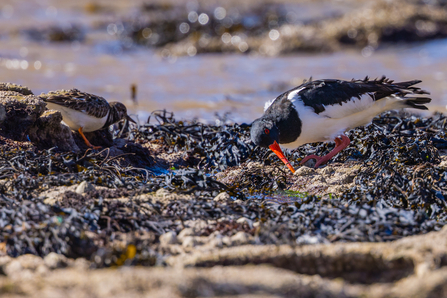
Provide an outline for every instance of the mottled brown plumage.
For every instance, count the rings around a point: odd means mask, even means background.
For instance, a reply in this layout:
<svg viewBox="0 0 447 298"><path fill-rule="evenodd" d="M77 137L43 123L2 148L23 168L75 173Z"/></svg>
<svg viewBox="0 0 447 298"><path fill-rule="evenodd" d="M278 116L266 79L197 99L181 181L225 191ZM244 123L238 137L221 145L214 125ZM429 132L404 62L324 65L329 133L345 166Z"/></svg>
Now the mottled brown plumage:
<svg viewBox="0 0 447 298"><path fill-rule="evenodd" d="M51 92L47 95L42 95L39 97L46 102L48 108L57 110L62 113L63 120L71 129L76 130L80 133L88 147L99 148L90 144L88 140L84 136L83 132L90 132L105 128L124 119L134 122L127 114L127 110L124 104L117 102L113 102L109 103L102 97L77 90L77 88L65 91Z"/></svg>
<svg viewBox="0 0 447 298"><path fill-rule="evenodd" d="M97 118L103 118L109 113L110 107L109 103L102 97L84 92L82 92L77 89L72 89L66 91L62 93L49 94L48 97L42 97L46 102L55 104L88 114Z"/></svg>

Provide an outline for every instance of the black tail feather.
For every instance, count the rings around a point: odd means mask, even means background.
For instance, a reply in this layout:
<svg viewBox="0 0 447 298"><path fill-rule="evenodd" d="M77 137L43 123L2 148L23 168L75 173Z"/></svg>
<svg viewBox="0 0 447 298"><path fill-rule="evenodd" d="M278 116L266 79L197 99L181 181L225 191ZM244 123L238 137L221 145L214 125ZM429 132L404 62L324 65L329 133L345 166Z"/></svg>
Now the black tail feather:
<svg viewBox="0 0 447 298"><path fill-rule="evenodd" d="M423 97L414 97L416 98L411 98L405 99L405 104L409 107L422 110L428 110L428 109L424 104L430 103L431 102L431 98Z"/></svg>

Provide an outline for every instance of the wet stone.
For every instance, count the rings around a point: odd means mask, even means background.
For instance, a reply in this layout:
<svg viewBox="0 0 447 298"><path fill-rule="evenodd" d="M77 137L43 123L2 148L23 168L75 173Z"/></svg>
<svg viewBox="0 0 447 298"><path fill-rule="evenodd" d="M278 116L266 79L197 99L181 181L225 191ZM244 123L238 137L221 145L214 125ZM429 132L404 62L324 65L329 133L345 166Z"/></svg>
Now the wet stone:
<svg viewBox="0 0 447 298"><path fill-rule="evenodd" d="M68 261L66 257L62 255L61 255L53 252L49 254L43 259L44 263L48 268L53 270L54 269L67 267L68 265Z"/></svg>
<svg viewBox="0 0 447 298"><path fill-rule="evenodd" d="M244 245L250 243L252 240L252 236L244 232L240 231L241 232L238 232L230 238L231 240L231 244L234 245Z"/></svg>
<svg viewBox="0 0 447 298"><path fill-rule="evenodd" d="M294 175L299 176L305 176L312 175L316 175L317 173L313 168L305 166L303 166L301 167L295 171Z"/></svg>
<svg viewBox="0 0 447 298"><path fill-rule="evenodd" d="M91 191L94 191L95 189L94 185L86 181L82 181L77 187L75 191L76 193L81 194Z"/></svg>
<svg viewBox="0 0 447 298"><path fill-rule="evenodd" d="M171 231L160 236L159 240L161 245L166 245L173 244L177 243L177 236L175 232Z"/></svg>
<svg viewBox="0 0 447 298"><path fill-rule="evenodd" d="M224 203L230 201L231 199L230 195L225 192L222 192L213 199L215 202L219 202Z"/></svg>

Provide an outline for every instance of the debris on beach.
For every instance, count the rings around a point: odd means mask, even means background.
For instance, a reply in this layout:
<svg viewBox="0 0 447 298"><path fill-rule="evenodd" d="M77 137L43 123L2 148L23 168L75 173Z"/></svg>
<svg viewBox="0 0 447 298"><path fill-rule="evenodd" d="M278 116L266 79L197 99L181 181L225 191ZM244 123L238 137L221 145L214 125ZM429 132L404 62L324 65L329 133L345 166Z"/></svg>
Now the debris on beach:
<svg viewBox="0 0 447 298"><path fill-rule="evenodd" d="M269 150L256 147L251 143L248 124L215 125L176 120L172 114L165 111L154 112L144 125L130 127L123 135L126 139L112 137L112 145L100 151L71 151L55 147L47 148L23 137L37 125L45 112L42 108L30 121L29 126L15 138L2 129L0 143L1 194L0 203L0 252L14 257L29 253L44 257L53 251L71 258L82 257L90 261L93 268L137 264L152 266L163 263L166 255L174 255L199 247L228 247L246 244L300 244L339 242L379 242L395 240L408 236L440 230L446 224L447 159L443 153L446 148L446 118L441 115L425 118L394 112L385 113L375 118L371 125L350 131L351 145L326 166L316 170L298 166L299 160L309 153L326 154L333 144L308 144L286 154L298 170L293 176ZM23 96L15 91L0 91L0 106L6 106L12 94ZM74 137L72 142L83 143Z"/></svg>

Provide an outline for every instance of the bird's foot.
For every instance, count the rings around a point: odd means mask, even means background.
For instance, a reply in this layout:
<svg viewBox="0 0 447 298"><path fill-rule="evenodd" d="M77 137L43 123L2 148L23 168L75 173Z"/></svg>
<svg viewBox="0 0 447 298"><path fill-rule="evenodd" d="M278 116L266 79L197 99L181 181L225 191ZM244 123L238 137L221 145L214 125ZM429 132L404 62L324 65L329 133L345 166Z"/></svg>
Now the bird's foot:
<svg viewBox="0 0 447 298"><path fill-rule="evenodd" d="M95 146L91 144L85 136L83 132L82 128L81 126L78 130L78 131L83 139L86 145L92 149L94 150L98 150L102 148L101 146Z"/></svg>
<svg viewBox="0 0 447 298"><path fill-rule="evenodd" d="M347 136L343 135L342 134L340 138L335 138L336 147L328 154L322 157L321 157L314 155L310 155L304 158L300 163L300 164L304 164L306 162L310 159L315 159L316 163L314 167L315 169L329 161L330 159L350 144L350 140Z"/></svg>

